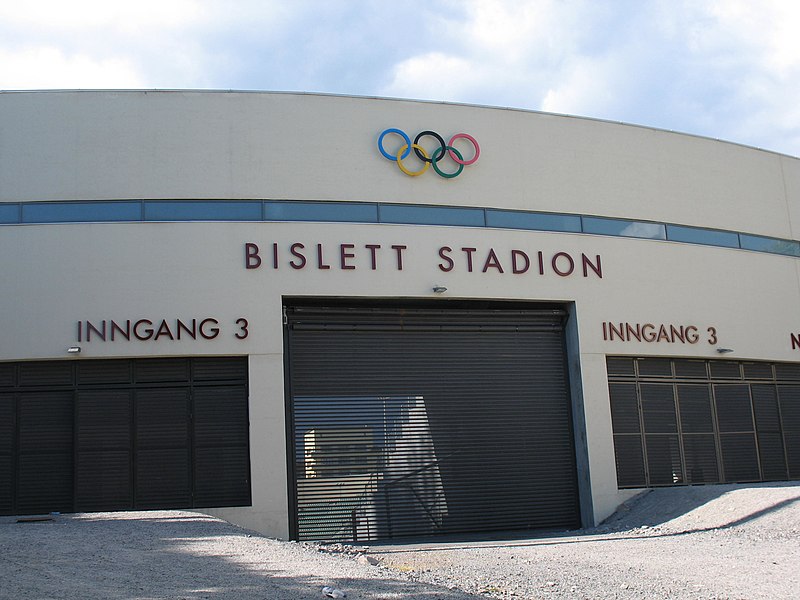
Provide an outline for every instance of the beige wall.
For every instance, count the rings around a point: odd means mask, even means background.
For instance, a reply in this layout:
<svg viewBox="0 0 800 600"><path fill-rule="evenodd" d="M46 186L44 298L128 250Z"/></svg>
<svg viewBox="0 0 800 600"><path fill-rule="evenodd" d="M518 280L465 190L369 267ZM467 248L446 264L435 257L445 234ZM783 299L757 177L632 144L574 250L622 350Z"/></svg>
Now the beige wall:
<svg viewBox="0 0 800 600"><path fill-rule="evenodd" d="M800 331L800 261L789 257L669 242L557 233L423 226L298 223L106 223L0 226L0 360L49 359L79 360L102 356L249 355L253 508L214 511L244 525L284 538L288 533L281 306L283 296L407 298L525 300L574 302L576 309L595 519L605 518L630 493L617 491L605 364L606 354L717 357L716 347L733 348L732 359L798 361L789 334ZM699 138L601 122L516 111L396 101L279 94L126 93L0 94L0 201L131 198L281 198L351 200L493 206L650 219L792 237L799 220L800 171L796 159ZM429 127L448 134L465 129L481 141L482 159L451 182L430 174L411 179L376 153L376 134L390 125L414 132ZM80 358L68 357L65 348L76 344L77 321L218 318L223 333L214 340L83 342ZM546 273L511 274L508 256L513 248L550 257L558 252L601 257L603 277ZM604 341L602 323L608 321L696 326L701 337L697 344ZM474 246L479 264L493 248L508 272L467 272L461 247ZM288 247L297 241L308 246L309 266L299 271L288 267ZM356 244L355 270L337 269L335 253L342 242ZM244 269L244 243L259 243L265 260L261 269ZM440 246L452 246L457 268L447 274L438 268ZM315 269L313 247L323 243L332 270ZM381 244L378 269L371 270L365 244ZM271 269L268 252L273 242L283 250L279 270ZM406 245L403 271L397 271L391 244ZM250 337L237 341L235 320L248 319ZM717 344L707 344L708 327L716 328ZM431 293L437 283L449 288L444 297Z"/></svg>
<svg viewBox="0 0 800 600"><path fill-rule="evenodd" d="M223 92L0 92L0 201L129 198L267 198L406 202L419 203L432 198L442 204L488 206L625 217L721 228L788 238L798 227L796 211L800 165L796 159L714 140L601 121L513 110L419 102L313 95ZM377 136L387 127L398 127L413 136L424 129L434 129L446 137L464 130L480 141L483 156L459 178L447 181L431 173L410 179L376 152Z"/></svg>

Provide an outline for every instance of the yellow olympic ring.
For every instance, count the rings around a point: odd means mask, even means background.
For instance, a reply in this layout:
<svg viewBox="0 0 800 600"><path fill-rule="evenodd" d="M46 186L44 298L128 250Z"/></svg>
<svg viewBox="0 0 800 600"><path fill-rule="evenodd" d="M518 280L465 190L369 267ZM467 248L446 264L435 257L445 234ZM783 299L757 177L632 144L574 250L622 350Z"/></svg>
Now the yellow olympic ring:
<svg viewBox="0 0 800 600"><path fill-rule="evenodd" d="M405 143L397 152L396 158L399 168L406 174L413 177L421 175L429 168L431 162L424 162L423 168L417 171L411 171L403 165L401 157L408 147ZM412 144L412 148L418 150L426 158L430 158L428 154L424 148L417 144Z"/></svg>

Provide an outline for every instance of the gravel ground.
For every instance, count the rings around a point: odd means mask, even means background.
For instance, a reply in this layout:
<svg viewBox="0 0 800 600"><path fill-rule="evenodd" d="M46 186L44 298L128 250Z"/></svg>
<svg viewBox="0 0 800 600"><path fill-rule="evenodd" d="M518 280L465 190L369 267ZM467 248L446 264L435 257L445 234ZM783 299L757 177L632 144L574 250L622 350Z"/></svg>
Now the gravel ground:
<svg viewBox="0 0 800 600"><path fill-rule="evenodd" d="M800 483L708 486L655 490L641 495L599 528L530 538L366 547L278 542L202 514L174 511L58 515L46 522L18 523L16 518L0 517L0 599L223 599L325 599L320 588L329 584L345 591L349 599L422 599L461 600L469 598L684 598L701 599L800 598Z"/></svg>

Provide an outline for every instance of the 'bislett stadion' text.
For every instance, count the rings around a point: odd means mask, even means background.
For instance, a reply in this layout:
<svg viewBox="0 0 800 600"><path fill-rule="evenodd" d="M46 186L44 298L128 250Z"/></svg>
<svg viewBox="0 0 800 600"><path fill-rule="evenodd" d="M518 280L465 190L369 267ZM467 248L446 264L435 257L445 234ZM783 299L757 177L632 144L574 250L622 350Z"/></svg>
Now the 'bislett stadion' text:
<svg viewBox="0 0 800 600"><path fill-rule="evenodd" d="M250 242L244 244L244 265L246 269L293 270L354 270L358 269L403 271L408 265L409 246L405 244L366 244L340 243L336 244L296 242L289 244L272 243L263 245ZM563 277L575 276L603 278L602 263L600 254L571 253L564 251L551 252L523 249L497 250L491 247L453 246L442 245L432 258L440 272L490 273L520 275L530 274L539 275L553 274Z"/></svg>

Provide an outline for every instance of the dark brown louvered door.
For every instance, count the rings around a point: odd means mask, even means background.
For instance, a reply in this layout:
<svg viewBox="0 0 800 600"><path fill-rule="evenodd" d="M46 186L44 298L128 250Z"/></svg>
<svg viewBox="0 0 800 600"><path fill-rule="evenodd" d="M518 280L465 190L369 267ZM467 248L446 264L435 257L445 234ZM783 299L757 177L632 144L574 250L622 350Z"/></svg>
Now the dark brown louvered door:
<svg viewBox="0 0 800 600"><path fill-rule="evenodd" d="M618 488L631 488L703 483L781 481L800 477L800 364L796 363L656 358L608 357L607 362Z"/></svg>
<svg viewBox="0 0 800 600"><path fill-rule="evenodd" d="M298 308L288 310L289 367L291 383L290 411L294 461L294 535L300 539L351 540L361 541L464 532L579 527L577 482L561 313L557 311L500 311Z"/></svg>
<svg viewBox="0 0 800 600"><path fill-rule="evenodd" d="M250 505L249 429L246 357L112 360L91 360L0 364L0 514L30 514L54 511L99 511L133 509L239 506Z"/></svg>

